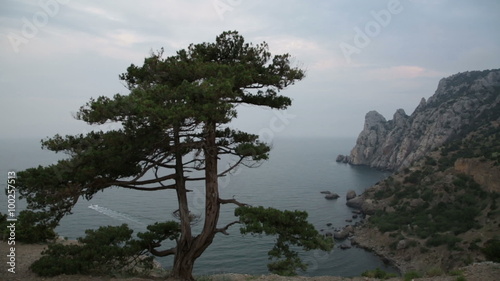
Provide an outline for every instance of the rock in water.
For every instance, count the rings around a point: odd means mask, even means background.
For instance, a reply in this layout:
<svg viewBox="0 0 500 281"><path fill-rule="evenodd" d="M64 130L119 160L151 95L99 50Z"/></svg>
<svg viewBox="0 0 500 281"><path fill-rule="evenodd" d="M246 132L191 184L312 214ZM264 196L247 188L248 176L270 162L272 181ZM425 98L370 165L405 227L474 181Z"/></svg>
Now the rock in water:
<svg viewBox="0 0 500 281"><path fill-rule="evenodd" d="M347 201L356 197L357 195L355 191L351 190L349 190L346 195L346 199Z"/></svg>
<svg viewBox="0 0 500 281"><path fill-rule="evenodd" d="M338 246L340 247L339 248L343 250L349 249L352 247L350 245L342 244Z"/></svg>
<svg viewBox="0 0 500 281"><path fill-rule="evenodd" d="M334 238L335 239L340 240L344 240L348 237L349 233L345 231L341 231L339 232L335 232L333 236Z"/></svg>
<svg viewBox="0 0 500 281"><path fill-rule="evenodd" d="M346 155L343 155L339 154L336 159L336 162L345 163L349 163L350 161L350 156Z"/></svg>
<svg viewBox="0 0 500 281"><path fill-rule="evenodd" d="M350 224L340 231L335 232L333 235L334 239L341 240L343 240L349 237L350 233L351 233L355 230L354 229Z"/></svg>
<svg viewBox="0 0 500 281"><path fill-rule="evenodd" d="M325 198L331 200L336 199L340 197L337 193L329 193L331 194L327 194L326 193Z"/></svg>
<svg viewBox="0 0 500 281"><path fill-rule="evenodd" d="M362 197L358 196L359 197L356 197L347 201L346 204L348 206L352 208L361 209L363 205L363 201Z"/></svg>

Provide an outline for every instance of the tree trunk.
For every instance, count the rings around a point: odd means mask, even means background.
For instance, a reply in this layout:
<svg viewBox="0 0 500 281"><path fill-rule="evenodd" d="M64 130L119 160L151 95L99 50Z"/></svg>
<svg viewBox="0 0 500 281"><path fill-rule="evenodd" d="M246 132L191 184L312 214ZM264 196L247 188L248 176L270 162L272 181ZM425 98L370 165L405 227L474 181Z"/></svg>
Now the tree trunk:
<svg viewBox="0 0 500 281"><path fill-rule="evenodd" d="M172 270L171 277L178 280L187 280L191 281L195 279L192 274L196 258L194 254L193 248L186 244L179 240L179 244L177 246L177 252L175 256L174 263Z"/></svg>
<svg viewBox="0 0 500 281"><path fill-rule="evenodd" d="M216 233L218 218L219 218L220 208L218 185L218 149L216 143L216 127L215 122L208 122L206 125L206 132L205 161L205 190L206 194L205 211L205 218L203 230L199 237L200 240L198 241L200 254L211 244Z"/></svg>
<svg viewBox="0 0 500 281"><path fill-rule="evenodd" d="M205 218L202 232L197 237L192 237L189 222L189 213L187 205L185 182L183 178L182 183L184 184L178 186L177 191L179 203L179 209L181 216L181 236L177 244L177 250L171 276L176 279L185 280L194 280L192 273L196 259L210 246L216 233L220 209L218 185L218 170L217 166L218 162L218 151L216 143L216 124L208 122L205 127L206 139L204 151L205 161L205 190L206 194L205 211ZM183 215L187 214L187 220L183 219Z"/></svg>
<svg viewBox="0 0 500 281"><path fill-rule="evenodd" d="M193 240L191 228L191 221L188 203L187 200L187 192L185 183L182 153L179 149L176 149L175 155L176 159L176 188L179 210L180 225L181 231L181 235L177 243L177 248L174 260L174 264L172 270L172 277L176 279L185 280L194 280L192 273L195 259L193 248L192 249ZM174 138L175 148L180 147L180 143L179 126L174 129Z"/></svg>
<svg viewBox="0 0 500 281"><path fill-rule="evenodd" d="M183 156L182 152L179 148L181 144L180 135L180 127L174 127L174 144L176 148L175 153L175 163L176 177L175 175L177 197L178 201L181 232L181 241L188 241L192 240L191 225L191 218L188 204L187 199L187 192L184 173Z"/></svg>

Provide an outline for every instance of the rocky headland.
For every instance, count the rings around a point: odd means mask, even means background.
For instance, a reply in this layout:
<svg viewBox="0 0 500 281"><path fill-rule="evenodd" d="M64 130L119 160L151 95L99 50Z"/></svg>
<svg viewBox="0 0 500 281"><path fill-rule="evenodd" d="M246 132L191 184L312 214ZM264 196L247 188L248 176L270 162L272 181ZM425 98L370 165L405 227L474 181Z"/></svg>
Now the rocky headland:
<svg viewBox="0 0 500 281"><path fill-rule="evenodd" d="M387 121L382 115L375 111L371 111L366 114L364 127L359 136L354 147L349 155L339 155L336 161L349 163L355 165L365 165L381 169L394 170L407 167L434 149L453 139L463 137L481 123L495 110L497 110L500 103L499 89L500 85L500 69L495 70L475 71L460 73L441 80L434 95L427 100L423 98L412 114L408 116L403 109L398 109L393 116L392 120Z"/></svg>
<svg viewBox="0 0 500 281"><path fill-rule="evenodd" d="M420 272L437 271L447 272L477 262L500 261L500 211L497 207L500 189L500 70L488 70L461 73L442 79L435 94L427 100L423 99L410 117L401 109L396 111L392 120L388 121L374 110L366 115L364 127L350 155L340 155L336 161L359 165L363 165L395 171L392 175L368 189L362 194L347 201L348 205L363 212L365 221L353 229L352 244L373 251L397 267L403 272L414 271Z"/></svg>

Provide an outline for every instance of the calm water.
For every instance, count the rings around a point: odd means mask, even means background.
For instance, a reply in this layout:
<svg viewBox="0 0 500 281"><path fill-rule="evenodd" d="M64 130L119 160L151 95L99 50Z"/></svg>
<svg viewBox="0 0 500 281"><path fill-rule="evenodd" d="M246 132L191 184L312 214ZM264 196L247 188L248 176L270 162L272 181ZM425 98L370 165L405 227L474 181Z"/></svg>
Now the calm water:
<svg viewBox="0 0 500 281"><path fill-rule="evenodd" d="M331 223L333 228L346 225L345 220L352 217L352 210L345 205L345 194L351 189L359 193L389 174L365 167L353 167L335 162L336 155L348 152L355 143L355 139L279 139L274 142L269 161L263 163L260 167L251 169L244 167L229 176L220 179L221 198L235 198L247 204L268 206L280 209L305 210L309 213L309 220L320 230L328 231L327 223ZM105 225L119 225L125 222L136 231L144 231L147 225L159 221L171 220L173 211L177 209L174 191L144 192L113 188L99 193L89 202L82 199L74 208L74 214L64 218L57 230L59 235L74 239L84 235L84 230ZM273 237L262 237L242 236L235 225L229 232L230 236L218 235L210 247L196 263L195 274L206 274L227 272L257 274L267 274L267 253L273 246ZM310 265L308 271L302 274L311 276L332 275L351 277L360 275L363 271L379 267L389 271L395 271L385 266L377 256L357 248L342 250L336 248L330 253L315 251L306 253L302 256ZM3 188L8 170L18 171L41 164L46 165L52 163L62 156L40 150L39 140L0 140L0 175ZM203 195L200 184L189 186L194 190L189 199L191 211L203 217ZM234 207L226 205L221 212L220 227L234 220ZM341 197L337 200L326 200L320 191L328 190L338 193ZM159 260L168 268L171 264L171 258L163 258ZM2 209L6 207L5 193L0 196ZM201 223L195 226L195 231L200 229Z"/></svg>

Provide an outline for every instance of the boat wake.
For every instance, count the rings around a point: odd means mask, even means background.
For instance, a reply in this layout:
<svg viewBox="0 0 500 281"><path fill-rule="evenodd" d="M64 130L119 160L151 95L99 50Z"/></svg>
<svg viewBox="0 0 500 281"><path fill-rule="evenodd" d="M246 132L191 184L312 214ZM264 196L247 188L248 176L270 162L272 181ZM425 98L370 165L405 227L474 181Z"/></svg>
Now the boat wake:
<svg viewBox="0 0 500 281"><path fill-rule="evenodd" d="M100 213L115 219L127 222L132 222L136 224L141 226L145 226L145 224L129 215L109 209L109 208L102 207L96 204L92 204L87 207Z"/></svg>

